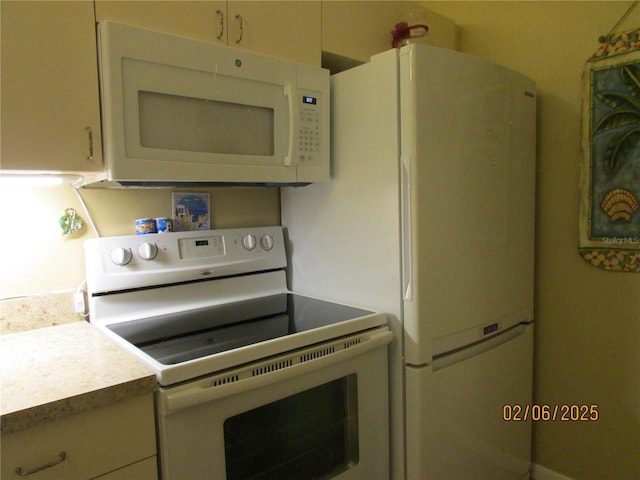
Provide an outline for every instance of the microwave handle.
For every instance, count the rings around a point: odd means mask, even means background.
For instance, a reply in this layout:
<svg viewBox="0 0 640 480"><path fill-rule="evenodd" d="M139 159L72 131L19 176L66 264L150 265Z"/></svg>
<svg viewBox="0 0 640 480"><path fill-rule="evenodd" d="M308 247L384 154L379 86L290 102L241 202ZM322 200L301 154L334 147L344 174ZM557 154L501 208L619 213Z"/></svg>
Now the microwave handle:
<svg viewBox="0 0 640 480"><path fill-rule="evenodd" d="M288 84L284 86L284 95L288 98L289 112L289 138L288 153L284 159L284 165L289 166L293 165L296 154L296 149L297 145L296 138L296 134L299 128L298 124L300 115L299 108L299 104L297 100L299 97L297 88L294 85Z"/></svg>

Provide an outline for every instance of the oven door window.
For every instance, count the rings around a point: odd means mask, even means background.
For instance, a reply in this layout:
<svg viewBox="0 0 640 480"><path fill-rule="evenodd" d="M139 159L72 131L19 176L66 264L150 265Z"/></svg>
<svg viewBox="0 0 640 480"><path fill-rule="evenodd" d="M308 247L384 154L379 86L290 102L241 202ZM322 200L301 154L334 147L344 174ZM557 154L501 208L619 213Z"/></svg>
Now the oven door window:
<svg viewBox="0 0 640 480"><path fill-rule="evenodd" d="M333 478L358 463L359 456L358 443L358 419L357 378L355 374L347 376L324 384L229 418L224 423L224 440L227 480L239 480L254 479L265 480L302 479L307 480Z"/></svg>

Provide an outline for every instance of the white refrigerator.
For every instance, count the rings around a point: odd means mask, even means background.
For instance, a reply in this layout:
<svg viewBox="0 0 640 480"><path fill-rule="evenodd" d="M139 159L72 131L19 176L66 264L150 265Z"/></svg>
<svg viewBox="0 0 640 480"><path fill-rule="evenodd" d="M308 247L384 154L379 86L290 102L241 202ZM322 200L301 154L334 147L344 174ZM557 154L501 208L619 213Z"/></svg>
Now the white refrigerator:
<svg viewBox="0 0 640 480"><path fill-rule="evenodd" d="M477 57L425 45L412 45L373 56L370 62L332 76L331 182L281 190L282 212L290 258L289 279L292 290L389 312L395 339L391 346L390 376L392 478L412 480L435 479L529 479L531 436L531 420L514 420L514 411L532 403L534 249L535 141L536 85L527 77Z"/></svg>

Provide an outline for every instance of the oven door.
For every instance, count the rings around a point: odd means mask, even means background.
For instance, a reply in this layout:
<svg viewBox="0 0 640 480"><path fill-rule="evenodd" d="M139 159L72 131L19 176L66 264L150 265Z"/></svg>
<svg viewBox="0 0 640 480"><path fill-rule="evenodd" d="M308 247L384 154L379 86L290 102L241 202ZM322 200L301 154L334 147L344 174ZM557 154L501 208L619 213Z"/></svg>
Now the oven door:
<svg viewBox="0 0 640 480"><path fill-rule="evenodd" d="M393 335L384 327L286 354L171 388L161 388L157 394L158 420L162 478L166 480L189 479L243 480L330 479L389 479L389 442L387 346Z"/></svg>

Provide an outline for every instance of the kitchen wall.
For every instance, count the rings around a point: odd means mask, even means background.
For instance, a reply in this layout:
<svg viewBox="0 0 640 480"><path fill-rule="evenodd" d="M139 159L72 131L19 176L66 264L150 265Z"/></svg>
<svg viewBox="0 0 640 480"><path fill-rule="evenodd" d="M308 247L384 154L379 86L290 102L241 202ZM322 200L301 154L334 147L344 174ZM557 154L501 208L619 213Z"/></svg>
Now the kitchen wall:
<svg viewBox="0 0 640 480"><path fill-rule="evenodd" d="M425 1L420 4L452 19L459 25L459 48L519 70L536 80L539 88L536 319L535 402L541 404L598 404L601 418L596 422L539 422L535 424L534 459L537 464L577 480L598 479L640 479L640 275L605 272L590 266L577 255L578 184L580 159L581 75L586 58L598 48L597 37L609 31L632 2L615 2ZM75 237L63 237L57 223L65 208L74 207L86 220L86 215L72 189L67 186L27 188L1 186L0 202L4 210L0 240L0 299L11 297L75 289L84 279L83 241L96 235L89 227ZM81 191L101 235L132 234L134 218L169 215L171 203L171 191L88 190ZM278 189L262 188L211 189L212 228L279 223ZM640 25L640 6L625 25ZM53 308L71 308L70 299ZM48 316L47 307L38 307Z"/></svg>
<svg viewBox="0 0 640 480"><path fill-rule="evenodd" d="M550 470L577 480L597 479L640 480L640 274L608 272L594 268L577 255L578 242L579 168L581 157L581 76L586 59L599 48L598 37L609 32L631 5L632 1L546 2L426 1L425 6L454 20L459 28L458 49L501 63L533 78L538 84L537 258L536 305L535 402L539 404L598 404L601 418L596 422L537 422L534 427L534 461ZM639 5L621 28L640 27L640 9Z"/></svg>
<svg viewBox="0 0 640 480"><path fill-rule="evenodd" d="M72 290L76 289L84 279L83 240L97 236L88 221L88 217L72 188L67 185L30 187L3 184L0 188L0 204L4 209L5 216L0 237L0 299ZM172 201L171 190L98 190L80 189L81 194L101 236L130 235L135 233L134 220L138 218L171 216ZM211 228L225 228L280 224L279 189L263 187L230 187L210 189L190 189L186 191L205 191L210 193L211 209ZM86 227L76 234L63 236L57 221L70 206L85 220ZM57 301L46 308L46 301L39 309L42 314L59 316L60 309L68 306L71 312L72 302ZM0 302L0 329L7 326L2 320L9 315L9 310L15 311L15 302L10 310Z"/></svg>

